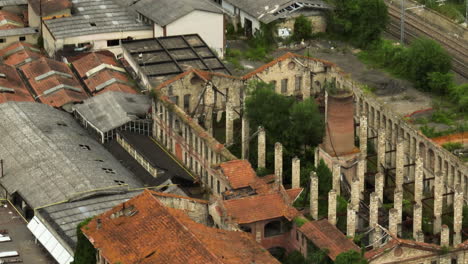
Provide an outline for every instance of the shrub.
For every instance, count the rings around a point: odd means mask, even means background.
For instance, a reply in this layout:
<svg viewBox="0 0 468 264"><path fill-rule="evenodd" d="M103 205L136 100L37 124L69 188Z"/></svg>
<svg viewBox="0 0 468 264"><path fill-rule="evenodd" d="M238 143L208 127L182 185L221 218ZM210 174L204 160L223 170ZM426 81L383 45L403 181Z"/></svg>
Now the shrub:
<svg viewBox="0 0 468 264"><path fill-rule="evenodd" d="M308 20L305 16L301 15L295 19L294 26L293 37L292 35L293 40L297 41L306 40L310 39L312 36L312 26L311 21Z"/></svg>
<svg viewBox="0 0 468 264"><path fill-rule="evenodd" d="M463 148L463 144L458 142L449 142L444 144L441 146L451 152L457 149Z"/></svg>
<svg viewBox="0 0 468 264"><path fill-rule="evenodd" d="M93 218L88 218L79 224L76 231L77 235L77 244L74 256L74 260L71 264L92 264L96 263L96 250L94 247L85 236L82 232L81 229L82 227L87 225L92 219Z"/></svg>
<svg viewBox="0 0 468 264"><path fill-rule="evenodd" d="M449 73L433 72L431 72L427 74L428 84L428 86L431 92L437 94L441 95L445 95L449 92L451 87L453 84L453 74Z"/></svg>

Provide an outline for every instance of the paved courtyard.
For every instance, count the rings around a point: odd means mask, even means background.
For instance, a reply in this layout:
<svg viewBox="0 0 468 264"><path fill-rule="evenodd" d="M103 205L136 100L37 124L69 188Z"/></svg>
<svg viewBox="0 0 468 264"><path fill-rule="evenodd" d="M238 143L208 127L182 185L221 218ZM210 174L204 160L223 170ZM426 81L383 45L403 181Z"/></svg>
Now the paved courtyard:
<svg viewBox="0 0 468 264"><path fill-rule="evenodd" d="M40 244L35 244L35 239L31 232L27 228L26 223L9 204L5 204L5 201L0 201L0 230L6 230L11 239L9 242L0 242L0 252L9 251L17 251L22 262L18 263L33 264L55 264L55 261ZM1 259L5 261L9 259Z"/></svg>

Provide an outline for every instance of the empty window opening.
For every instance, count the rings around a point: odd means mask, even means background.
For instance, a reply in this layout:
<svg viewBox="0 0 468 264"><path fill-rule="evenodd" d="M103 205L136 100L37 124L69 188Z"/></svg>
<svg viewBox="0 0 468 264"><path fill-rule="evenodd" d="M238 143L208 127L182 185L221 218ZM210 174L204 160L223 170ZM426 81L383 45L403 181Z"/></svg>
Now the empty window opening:
<svg viewBox="0 0 468 264"><path fill-rule="evenodd" d="M19 41L25 41L26 39L26 37L25 36L21 36L20 38L19 36Z"/></svg>
<svg viewBox="0 0 468 264"><path fill-rule="evenodd" d="M60 126L67 127L68 125L67 124L62 122L58 122L57 125Z"/></svg>
<svg viewBox="0 0 468 264"><path fill-rule="evenodd" d="M288 84L288 79L282 79L281 82L281 93L285 94L286 92L287 94Z"/></svg>
<svg viewBox="0 0 468 264"><path fill-rule="evenodd" d="M92 22L89 24L94 27L96 26L96 23Z"/></svg>
<svg viewBox="0 0 468 264"><path fill-rule="evenodd" d="M80 147L85 150L90 150L90 147L87 145L79 144Z"/></svg>

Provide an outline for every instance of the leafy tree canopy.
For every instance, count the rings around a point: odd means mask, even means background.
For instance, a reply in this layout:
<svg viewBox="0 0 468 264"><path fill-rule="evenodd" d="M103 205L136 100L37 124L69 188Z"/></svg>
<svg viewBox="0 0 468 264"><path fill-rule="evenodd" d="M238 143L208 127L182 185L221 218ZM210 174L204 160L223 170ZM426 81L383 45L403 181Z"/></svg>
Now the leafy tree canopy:
<svg viewBox="0 0 468 264"><path fill-rule="evenodd" d="M383 0L334 0L335 10L331 17L331 27L333 31L351 40L356 45L362 47L366 47L374 41L378 39L381 33L385 28L388 21L388 15L387 8Z"/></svg>
<svg viewBox="0 0 468 264"><path fill-rule="evenodd" d="M335 260L335 264L366 264L367 262L360 253L354 250L349 250L338 255Z"/></svg>
<svg viewBox="0 0 468 264"><path fill-rule="evenodd" d="M295 19L294 25L294 29L292 38L296 41L306 40L311 38L312 36L312 26L311 21L310 21L303 15L301 15Z"/></svg>

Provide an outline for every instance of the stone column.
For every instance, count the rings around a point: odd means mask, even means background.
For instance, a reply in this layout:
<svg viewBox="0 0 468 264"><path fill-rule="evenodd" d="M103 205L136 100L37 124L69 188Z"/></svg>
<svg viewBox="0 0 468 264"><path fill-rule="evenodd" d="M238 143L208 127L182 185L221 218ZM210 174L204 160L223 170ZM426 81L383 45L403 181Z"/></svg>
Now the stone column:
<svg viewBox="0 0 468 264"><path fill-rule="evenodd" d="M450 244L450 230L448 226L446 225L442 225L441 228L440 242L441 246L443 246L448 247Z"/></svg>
<svg viewBox="0 0 468 264"><path fill-rule="evenodd" d="M377 193L374 192L370 194L369 223L369 227L375 229L371 232L370 237L370 243L374 243L380 240L381 236L380 228L377 227L379 215L379 209L381 201L380 201Z"/></svg>
<svg viewBox="0 0 468 264"><path fill-rule="evenodd" d="M355 236L356 220L356 212L354 207L352 204L348 204L347 209L347 231L346 235L349 237L353 237Z"/></svg>
<svg viewBox="0 0 468 264"><path fill-rule="evenodd" d="M337 195L340 195L341 187L341 165L337 164L333 164L332 173L332 188L336 191Z"/></svg>
<svg viewBox="0 0 468 264"><path fill-rule="evenodd" d="M394 207L397 211L398 215L397 213L398 218L397 221L398 227L401 223L402 219L402 205L403 195L403 191L395 191L394 194ZM399 228L398 231L400 231ZM400 234L400 232L397 233Z"/></svg>
<svg viewBox="0 0 468 264"><path fill-rule="evenodd" d="M225 141L227 146L229 146L233 144L234 119L234 112L232 104L230 101L227 101L226 104L226 114L225 118L226 124L226 139Z"/></svg>
<svg viewBox="0 0 468 264"><path fill-rule="evenodd" d="M362 116L361 115L360 120L359 140L361 154L365 157L367 156L367 147L368 129L367 118L366 116Z"/></svg>
<svg viewBox="0 0 468 264"><path fill-rule="evenodd" d="M261 242L261 236L262 238L261 231L256 231L256 242L259 243Z"/></svg>
<svg viewBox="0 0 468 264"><path fill-rule="evenodd" d="M416 203L413 207L413 237L416 241L422 242L423 242L423 239L420 241L419 232L423 231L422 230L422 205L418 203Z"/></svg>
<svg viewBox="0 0 468 264"><path fill-rule="evenodd" d="M314 220L318 220L318 204L319 188L319 184L318 177L316 173L317 172L312 171L311 173L310 180L311 180L310 187L310 213L312 217Z"/></svg>
<svg viewBox="0 0 468 264"><path fill-rule="evenodd" d="M282 144L277 142L276 144L275 142L275 174L279 180L279 184L282 184L283 182L283 178L282 174L283 170L283 149Z"/></svg>
<svg viewBox="0 0 468 264"><path fill-rule="evenodd" d="M361 153L357 166L357 172L356 174L358 178L359 182L359 186L361 195L364 193L365 185L365 181L366 163L366 159Z"/></svg>
<svg viewBox="0 0 468 264"><path fill-rule="evenodd" d="M405 158L404 151L405 151L404 147L405 143L403 139L401 138L397 141L396 148L396 168L395 181L396 187L398 190L402 190L403 181L404 173L404 164Z"/></svg>
<svg viewBox="0 0 468 264"><path fill-rule="evenodd" d="M397 236L398 234L398 229L399 221L398 214L398 210L394 208L391 208L389 211L389 232L394 235Z"/></svg>
<svg viewBox="0 0 468 264"><path fill-rule="evenodd" d="M418 155L416 158L415 164L415 168L414 187L414 201L417 203L421 203L421 201L423 193L423 167L422 169L423 163L422 158Z"/></svg>
<svg viewBox="0 0 468 264"><path fill-rule="evenodd" d="M328 220L332 225L336 225L336 215L337 197L337 192L333 189L329 191L328 196Z"/></svg>
<svg viewBox="0 0 468 264"><path fill-rule="evenodd" d="M258 128L258 168L266 168L266 133L264 128L260 126Z"/></svg>
<svg viewBox="0 0 468 264"><path fill-rule="evenodd" d="M242 119L242 145L241 143L242 149L242 159L248 159L249 148L250 134L249 122L246 116L243 116Z"/></svg>
<svg viewBox="0 0 468 264"><path fill-rule="evenodd" d="M319 147L316 147L314 151L314 164L315 168L317 168L319 164L320 160L319 155Z"/></svg>
<svg viewBox="0 0 468 264"><path fill-rule="evenodd" d="M385 154L386 148L386 133L385 129L381 128L383 129L379 129L378 133L377 154L377 162L378 172L383 172L384 170L382 166L386 166L385 161L386 152Z"/></svg>
<svg viewBox="0 0 468 264"><path fill-rule="evenodd" d="M360 186L360 182L358 178L356 177L355 176L352 180L351 185L351 199L350 204L354 207L360 206L359 205L361 189Z"/></svg>
<svg viewBox="0 0 468 264"><path fill-rule="evenodd" d="M205 103L206 104L204 112L205 112L205 119L204 124L206 129L210 135L213 135L213 123L214 95L213 87L209 86L206 89L204 97Z"/></svg>
<svg viewBox="0 0 468 264"><path fill-rule="evenodd" d="M461 243L461 236L463 212L463 193L462 188L459 184L455 189L453 209L454 211L454 219L453 217L454 224L453 231L454 229L453 246L455 246Z"/></svg>
<svg viewBox="0 0 468 264"><path fill-rule="evenodd" d="M381 202L383 201L384 187L384 175L380 172L375 175L375 193L376 193L378 197Z"/></svg>
<svg viewBox="0 0 468 264"><path fill-rule="evenodd" d="M300 188L300 160L298 157L294 157L292 161L292 188Z"/></svg>
<svg viewBox="0 0 468 264"><path fill-rule="evenodd" d="M433 229L433 233L436 234L440 232L440 231L442 220L443 199L443 176L441 172L437 172L435 175L434 184L434 216Z"/></svg>

